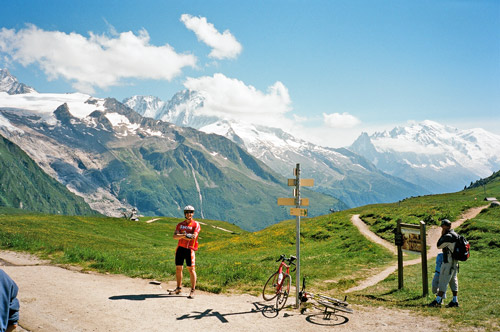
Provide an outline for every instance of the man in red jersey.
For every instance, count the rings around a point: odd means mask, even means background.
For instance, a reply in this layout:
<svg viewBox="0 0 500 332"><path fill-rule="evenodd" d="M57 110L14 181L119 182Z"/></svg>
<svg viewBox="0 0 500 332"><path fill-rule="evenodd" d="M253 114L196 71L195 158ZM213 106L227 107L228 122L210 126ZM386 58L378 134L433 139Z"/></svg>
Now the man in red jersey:
<svg viewBox="0 0 500 332"><path fill-rule="evenodd" d="M195 267L195 252L198 248L198 235L201 229L199 223L193 219L194 211L194 207L189 205L184 208L185 220L177 225L174 233L173 238L178 240L178 245L176 251L175 261L176 267L176 275L177 287L173 292L178 295L181 291L183 273L183 266L185 261L190 274L191 288L188 298L193 299L194 295L197 278Z"/></svg>

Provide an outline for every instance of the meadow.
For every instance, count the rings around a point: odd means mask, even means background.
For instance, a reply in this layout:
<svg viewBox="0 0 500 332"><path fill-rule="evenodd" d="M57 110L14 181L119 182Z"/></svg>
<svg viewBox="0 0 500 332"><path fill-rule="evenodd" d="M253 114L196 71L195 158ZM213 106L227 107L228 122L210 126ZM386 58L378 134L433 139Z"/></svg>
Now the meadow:
<svg viewBox="0 0 500 332"><path fill-rule="evenodd" d="M0 248L28 252L50 260L55 264L78 265L83 269L165 281L175 280L174 256L176 242L172 237L175 226L182 219L162 217L151 223L146 223L153 217L144 217L137 221L96 216L68 216L27 213L19 210L0 208ZM397 218L412 224L424 219L430 225L436 225L441 218L457 219L466 209L485 205L484 196L500 196L500 182L498 178L484 186L465 190L457 193L410 198L397 203L372 205L312 218L303 218L301 224L301 272L308 277L308 289L340 297L342 291L355 285L361 280L395 262L397 257L387 250L369 241L350 223L352 214L359 214L379 236L392 241ZM455 325L478 326L488 329L498 329L500 307L494 290L500 289L500 283L496 277L500 272L498 262L500 255L500 207L487 209L475 218L464 223L458 231L468 238L472 247L472 258L461 264L459 279L461 287L459 297L461 307L457 309L432 309L425 306L433 297L422 298L421 266L417 265L405 268L405 288L397 291L397 273L377 285L350 295L350 302L358 304L403 308L430 315L440 315ZM212 292L237 292L258 295L268 277L277 267L276 259L282 254L295 256L295 219L289 219L252 234L224 221L203 220L200 246L197 256L198 288ZM429 261L429 278L433 277L434 261Z"/></svg>

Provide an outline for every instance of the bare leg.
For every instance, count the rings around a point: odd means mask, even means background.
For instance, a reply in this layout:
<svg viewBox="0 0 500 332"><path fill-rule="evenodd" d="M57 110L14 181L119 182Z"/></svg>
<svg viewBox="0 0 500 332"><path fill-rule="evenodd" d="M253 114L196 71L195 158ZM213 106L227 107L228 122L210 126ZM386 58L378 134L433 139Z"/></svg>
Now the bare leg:
<svg viewBox="0 0 500 332"><path fill-rule="evenodd" d="M191 288L193 290L195 289L197 280L197 275L195 270L195 266L191 266L193 267L187 267L189 271L190 274Z"/></svg>
<svg viewBox="0 0 500 332"><path fill-rule="evenodd" d="M176 266L176 276L177 288L180 288L182 284L182 280L183 274L182 276L183 271L183 267L182 265L180 266Z"/></svg>

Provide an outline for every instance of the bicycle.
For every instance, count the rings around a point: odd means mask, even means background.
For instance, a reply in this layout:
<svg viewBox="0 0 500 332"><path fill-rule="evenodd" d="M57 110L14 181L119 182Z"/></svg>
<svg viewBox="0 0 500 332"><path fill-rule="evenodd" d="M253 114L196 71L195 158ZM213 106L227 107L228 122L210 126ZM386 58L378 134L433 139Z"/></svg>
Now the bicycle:
<svg viewBox="0 0 500 332"><path fill-rule="evenodd" d="M302 284L302 288L299 293L299 298L302 303L306 302L311 299L312 306L323 311L323 320L330 320L334 314L336 320L337 311L348 313L353 313L353 309L348 308L347 296L345 296L344 300L340 300L335 298L319 294L316 294L306 291L306 279L304 276ZM301 314L304 314L307 309L305 307L301 309Z"/></svg>
<svg viewBox="0 0 500 332"><path fill-rule="evenodd" d="M270 276L264 286L262 294L265 301L270 301L276 298L276 303L275 307L277 311L281 310L285 305L288 298L290 292L291 282L291 278L289 269L291 265L296 265L292 262L297 259L294 255L287 259L285 255L281 255L279 259L275 262L280 262L280 264L277 271ZM296 270L294 269L292 272Z"/></svg>

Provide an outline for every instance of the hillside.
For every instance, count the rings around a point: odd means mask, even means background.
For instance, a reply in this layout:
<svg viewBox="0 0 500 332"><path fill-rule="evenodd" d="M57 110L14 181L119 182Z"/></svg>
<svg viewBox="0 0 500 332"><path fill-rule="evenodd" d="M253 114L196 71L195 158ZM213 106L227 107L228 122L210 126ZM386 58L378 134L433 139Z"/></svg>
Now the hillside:
<svg viewBox="0 0 500 332"><path fill-rule="evenodd" d="M277 197L290 197L292 193L285 179L233 142L219 135L207 134L191 128L183 128L161 121L145 118L113 99L97 99L81 94L50 95L46 94L10 95L0 92L0 131L19 146L42 167L44 171L84 198L92 208L106 215L118 217L126 210L136 207L141 215L162 216L182 216L182 207L188 204L195 206L198 215L203 218L229 221L248 230L258 230L288 217L288 209L277 206ZM347 207L344 203L328 195L304 190L303 195L310 198L311 204L309 211L312 216L325 213L331 209L339 210Z"/></svg>
<svg viewBox="0 0 500 332"><path fill-rule="evenodd" d="M500 178L500 171L496 171L490 176L483 179L483 178L471 183L466 189L471 189L480 187L484 187L484 192L486 192L486 186L491 184L491 185L495 186L495 184Z"/></svg>
<svg viewBox="0 0 500 332"><path fill-rule="evenodd" d="M154 96L135 96L122 101L141 115L173 123L178 126L195 128L203 132L217 134L227 138L234 142L275 171L283 176L288 176L297 163L301 163L304 178L312 178L316 181L313 190L338 198L350 207L376 203L393 202L407 197L431 193L418 184L411 183L402 178L384 173L378 169L367 159L344 148L330 148L310 143L278 128L229 119L212 115L208 115L204 108L207 102L203 94L193 90L184 90L177 93L167 103Z"/></svg>
<svg viewBox="0 0 500 332"><path fill-rule="evenodd" d="M0 206L17 208L26 210L46 213L70 215L94 215L98 213L93 211L83 199L70 192L67 188L49 176L23 151L16 145L0 135L0 169L2 170L0 174Z"/></svg>
<svg viewBox="0 0 500 332"><path fill-rule="evenodd" d="M500 197L500 178L497 171L491 176L479 181L486 184L484 187L481 185L474 186L455 193L423 196L404 200L398 203L367 206L357 209L351 210L356 213L360 213L362 219L369 225L371 230L386 239L392 242L394 241L394 230L397 219L401 219L404 223L417 223L421 220L425 221L428 226L439 225L439 221L445 218L452 220L457 219L462 212L472 207L488 205L488 202L483 201L487 197Z"/></svg>
<svg viewBox="0 0 500 332"><path fill-rule="evenodd" d="M471 257L465 262L461 262L458 278L460 287L459 296L460 307L455 310L427 308L426 304L433 299L432 295L422 299L421 263L404 269L404 290L397 291L398 280L397 273L393 273L382 282L374 286L356 293L358 300L370 305L405 309L436 317L441 317L449 322L454 330L458 329L484 331L497 331L500 324L500 319L497 313L500 311L500 304L495 293L489 290L500 288L500 282L496 276L500 273L500 266L497 262L500 258L500 207L492 205L474 218L465 221L456 231L467 238L471 247ZM484 197L500 197L500 179L497 171L491 176L484 179L485 186L480 185L455 193L414 198L398 204L371 206L356 209L362 216L364 221L371 225L371 229L390 241L394 241L392 231L398 218L402 218L404 222L414 223L425 218L430 225L436 225L441 218L455 220L464 209L474 206L485 206ZM434 273L435 261L428 261L429 286Z"/></svg>
<svg viewBox="0 0 500 332"><path fill-rule="evenodd" d="M171 235L176 224L181 219L163 218L152 223L146 223L147 217L138 222L106 217L80 217L37 215L12 215L10 211L0 210L0 248L26 251L50 258L54 263L75 264L87 269L166 281L174 280L173 248L177 245ZM410 223L425 219L430 227L445 217L454 220L469 207L485 205L483 188L479 187L452 194L433 195L408 199L402 202L367 206L312 218L304 218L301 227L301 272L308 277L310 288L335 295L357 284L371 274L396 261L396 257L385 249L367 240L350 222L351 215L359 212L378 234L392 241L391 235L398 218ZM490 330L500 323L496 314L500 308L495 293L488 290L500 288L499 280L493 276L500 272L496 263L500 257L499 230L499 208L489 208L474 219L465 222L458 231L468 237L472 248L472 258L461 266L460 280L461 284L459 315L443 310L439 312L424 307L432 297L421 298L421 267L417 265L405 269L405 289L397 292L397 277L393 274L376 286L350 295L350 302L359 304L400 308L426 315L443 315L455 326L479 326ZM204 223L200 237L200 247L196 257L200 289L218 293L230 290L258 295L263 283L276 266L275 260L282 254L295 255L295 220L287 220L255 233L248 233L228 223L200 219ZM487 196L500 196L500 180L494 177L486 188ZM428 269L431 277L434 266L431 260ZM231 233L212 226L230 229Z"/></svg>

